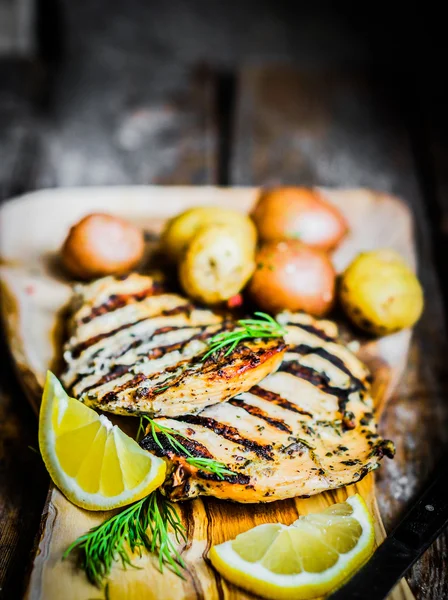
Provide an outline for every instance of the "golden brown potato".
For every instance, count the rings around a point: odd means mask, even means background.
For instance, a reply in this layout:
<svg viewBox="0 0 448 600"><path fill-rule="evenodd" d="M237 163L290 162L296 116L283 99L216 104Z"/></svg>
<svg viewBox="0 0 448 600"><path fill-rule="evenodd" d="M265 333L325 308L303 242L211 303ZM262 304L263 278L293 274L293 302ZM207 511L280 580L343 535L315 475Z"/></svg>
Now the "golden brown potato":
<svg viewBox="0 0 448 600"><path fill-rule="evenodd" d="M326 250L331 250L337 246L347 231L347 224L343 216L335 207L324 200L317 190L297 187L281 187L262 191L257 204L254 209L251 216L256 225L261 241L276 241L284 239L296 239L309 246Z"/></svg>
<svg viewBox="0 0 448 600"><path fill-rule="evenodd" d="M378 335L385 335L414 325L421 315L423 308L423 291L417 278L397 252L390 250L380 250L362 253L352 262L342 275L340 283L340 299L345 312L356 325L370 333Z"/></svg>
<svg viewBox="0 0 448 600"><path fill-rule="evenodd" d="M179 265L179 275L181 284L186 294L198 301L211 305L225 301L239 293L252 274L255 267L254 258L254 245L248 243L241 231L226 225L213 225L205 227L196 233Z"/></svg>
<svg viewBox="0 0 448 600"><path fill-rule="evenodd" d="M71 228L62 248L62 259L65 266L73 276L83 279L89 279L112 274L122 274L134 268L142 258L144 250L144 238L143 231L124 220L108 214L90 214L82 219Z"/></svg>
<svg viewBox="0 0 448 600"><path fill-rule="evenodd" d="M312 315L319 317L325 315L333 305L335 290L335 272L328 255L323 251L309 247L295 240L286 240L279 242L270 242L262 246L256 257L256 269L248 287L251 297L263 310L274 313L285 309L293 311L303 310Z"/></svg>
<svg viewBox="0 0 448 600"><path fill-rule="evenodd" d="M162 248L166 255L173 263L177 263L181 259L185 252L188 245L199 230L206 226L213 225L228 225L233 228L241 230L243 236L249 244L254 246L256 242L256 229L252 221L244 214L225 208L213 206L204 206L190 209L182 213L169 221L166 226L162 234Z"/></svg>

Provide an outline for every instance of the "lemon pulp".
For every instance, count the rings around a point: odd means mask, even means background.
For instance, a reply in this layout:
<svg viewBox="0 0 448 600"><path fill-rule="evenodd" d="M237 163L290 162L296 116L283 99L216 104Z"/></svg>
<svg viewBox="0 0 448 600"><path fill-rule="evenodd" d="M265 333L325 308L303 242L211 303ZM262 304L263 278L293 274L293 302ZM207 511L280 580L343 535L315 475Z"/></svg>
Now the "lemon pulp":
<svg viewBox="0 0 448 600"><path fill-rule="evenodd" d="M324 595L339 586L348 578L366 561L373 551L374 541L373 521L362 498L356 494L343 503L332 505L320 513L301 516L293 525L271 524L261 525L239 535L233 540L212 548L210 554L211 562L223 576L237 585L266 598L304 600Z"/></svg>
<svg viewBox="0 0 448 600"><path fill-rule="evenodd" d="M147 495L163 483L166 467L164 461L144 450L132 439L115 426L103 415L99 415L93 410L67 395L57 378L50 371L47 375L41 406L39 422L39 446L45 464L54 482L74 504L92 510L105 510L126 505Z"/></svg>

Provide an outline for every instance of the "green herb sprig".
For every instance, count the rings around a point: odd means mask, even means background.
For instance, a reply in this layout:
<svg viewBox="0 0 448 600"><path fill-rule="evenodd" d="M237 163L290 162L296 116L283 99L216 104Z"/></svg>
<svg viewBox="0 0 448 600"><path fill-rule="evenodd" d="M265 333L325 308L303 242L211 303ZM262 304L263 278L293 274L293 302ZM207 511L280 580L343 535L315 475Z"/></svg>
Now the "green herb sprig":
<svg viewBox="0 0 448 600"><path fill-rule="evenodd" d="M176 451L185 454L187 457L186 461L194 467L206 472L213 473L223 480L225 476L232 476L236 474L232 471L227 469L225 464L213 459L194 457L192 453L179 441L178 437L189 439L184 434L158 423L145 415L140 418L140 424L138 434L144 429L143 421L147 420L150 425L152 438L162 451L166 450L160 440L157 433L158 431L163 434L175 452Z"/></svg>
<svg viewBox="0 0 448 600"><path fill-rule="evenodd" d="M65 560L74 550L78 551L80 559L80 566L84 570L89 581L95 585L100 586L102 582L110 573L114 561L120 559L124 568L128 566L139 568L132 563L127 546L129 546L131 553L138 552L142 557L142 549L158 553L159 567L162 572L165 563L179 576L183 577L180 568L185 568L184 562L170 533L172 531L177 544L186 541L185 529L174 506L158 492L154 491L146 497L142 499L95 527L72 543L62 556Z"/></svg>
<svg viewBox="0 0 448 600"><path fill-rule="evenodd" d="M236 347L241 342L248 339L265 338L275 338L284 336L287 332L272 316L262 312L257 312L254 314L260 318L256 319L241 319L236 322L239 328L232 331L218 333L210 339L210 348L203 358L204 360L213 354L224 348L228 348L223 356L229 355Z"/></svg>

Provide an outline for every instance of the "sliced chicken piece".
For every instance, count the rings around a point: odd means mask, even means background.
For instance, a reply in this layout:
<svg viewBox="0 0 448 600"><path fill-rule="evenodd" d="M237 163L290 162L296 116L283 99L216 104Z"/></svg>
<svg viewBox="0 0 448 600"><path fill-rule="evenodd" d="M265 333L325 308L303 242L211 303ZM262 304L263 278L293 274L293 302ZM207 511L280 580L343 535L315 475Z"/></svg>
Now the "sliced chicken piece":
<svg viewBox="0 0 448 600"><path fill-rule="evenodd" d="M87 405L117 414L132 415L142 414L171 416L196 412L211 404L222 402L252 387L279 366L286 347L283 339L252 340L241 344L227 357L222 353L203 359L209 348L210 339L218 333L235 329L237 323L217 312L195 306L180 295L167 293L149 277L134 274L124 278L108 277L77 288L69 324L71 336L65 348L64 357L67 366L61 380L71 393Z"/></svg>
<svg viewBox="0 0 448 600"><path fill-rule="evenodd" d="M156 454L167 458L171 472L163 490L172 500L182 500L202 495L240 502L266 502L298 496L307 496L355 482L377 467L383 455L393 456L393 443L379 438L370 395L370 377L367 369L347 348L336 341L337 328L330 321L317 321L304 314L281 313L277 319L287 327L288 350L279 369L249 390L224 403L208 407L196 415L185 415L174 419L160 418L155 422L179 433L175 437L189 453L176 451L164 433L157 433L164 450L156 443L149 429L140 445ZM235 474L223 477L197 468L188 462L188 454L194 457L215 459Z"/></svg>

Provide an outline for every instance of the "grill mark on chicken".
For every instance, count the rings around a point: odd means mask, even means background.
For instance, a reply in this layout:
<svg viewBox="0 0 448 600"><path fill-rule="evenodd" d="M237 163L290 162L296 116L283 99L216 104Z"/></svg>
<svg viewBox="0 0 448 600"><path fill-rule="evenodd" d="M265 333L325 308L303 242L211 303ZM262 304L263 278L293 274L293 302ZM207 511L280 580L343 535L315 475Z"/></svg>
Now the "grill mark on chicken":
<svg viewBox="0 0 448 600"><path fill-rule="evenodd" d="M152 286L136 293L124 294L111 294L106 301L99 305L94 307L90 313L81 319L81 324L87 324L95 318L128 305L128 304L141 302L149 296L159 294L163 292L162 286L158 282L153 282Z"/></svg>
<svg viewBox="0 0 448 600"><path fill-rule="evenodd" d="M215 362L207 361L201 371L199 370L202 354L198 357L188 358L178 362L174 365L164 368L163 371L151 373L149 376L142 373L137 373L134 377L112 391L108 392L98 400L99 406L118 401L120 392L128 391L133 392L133 400L136 405L140 399L153 397L165 391L168 387L172 388L181 386L183 380L194 374L200 375L202 373L212 372L216 367ZM190 363L190 367L184 370L176 376L168 381L162 381L159 385L152 387L140 387L140 384L156 379L163 374L176 372L184 365ZM249 359L245 361L238 374L240 376L246 371L251 369L260 364L260 358L250 349L246 347L245 352L249 355ZM238 355L245 351L236 349L226 361L225 367L230 367L242 358ZM277 347L264 352L264 360L268 359L271 355L279 352L278 348L283 349L285 345L280 345ZM218 369L218 375L224 379L231 377L224 369ZM95 384L91 389L97 388L99 384ZM135 412L132 408L127 412ZM134 363L131 367L135 367L136 363ZM82 394L87 393L85 389Z"/></svg>
<svg viewBox="0 0 448 600"><path fill-rule="evenodd" d="M100 403L107 403L117 401L119 397L119 393L127 390L132 391L134 387L134 401L137 401L142 398L148 398L156 395L166 390L168 385L171 387L177 385L180 379L190 372L184 372L178 376L168 381L163 381L151 388L142 387L138 387L141 383L150 381L156 379L161 376L162 372L157 372L146 375L142 373L138 373L134 377L117 388L113 391L107 393L100 399ZM176 372L184 364L188 363L189 359L186 359L164 369L163 374ZM96 383L93 388L97 387Z"/></svg>
<svg viewBox="0 0 448 600"><path fill-rule="evenodd" d="M330 385L330 380L327 374L317 371L310 367L303 365L296 361L284 361L277 370L289 373L310 383L324 392L336 396L340 403L346 404L348 400L348 396L354 391L352 387L346 388L337 387Z"/></svg>
<svg viewBox="0 0 448 600"><path fill-rule="evenodd" d="M153 286L151 277L131 274L122 285L118 278L108 277L76 288L70 320L71 337L65 347L66 369L62 376L63 384L87 405L118 414L132 415L173 416L196 412L211 404L222 402L233 396L246 391L277 367L287 348L283 338L250 340L234 349L228 357L219 352L203 360L208 345L207 340L218 333L235 328L237 324L223 314L193 304L179 295L165 292L151 296Z"/></svg>
<svg viewBox="0 0 448 600"><path fill-rule="evenodd" d="M224 482L236 485L246 485L250 483L251 479L248 475L241 473L237 472L233 475L224 474L219 477L216 473L199 470L200 478L203 479L217 482L222 483Z"/></svg>
<svg viewBox="0 0 448 600"><path fill-rule="evenodd" d="M365 384L360 379L356 378L350 370L341 359L322 347L312 347L305 344L301 344L289 348L289 351L293 353L297 353L302 355L315 354L330 362L340 370L349 376L351 381L350 391L365 390Z"/></svg>
<svg viewBox="0 0 448 600"><path fill-rule="evenodd" d="M121 349L116 353L105 354L105 358L116 360L131 350L137 348L142 345L150 342L155 337L160 336L173 331L178 331L192 329L199 329L204 330L210 325L198 326L179 325L181 326L165 326L157 329L136 339L127 346ZM91 358L91 360L88 364L89 368L93 366L93 360L104 349L99 349ZM147 318L142 321L148 320Z"/></svg>
<svg viewBox="0 0 448 600"><path fill-rule="evenodd" d="M240 433L238 429L232 426L224 424L212 418L199 416L200 415L186 415L177 418L177 420L186 423L200 425L229 440L241 445L267 460L272 460L272 446L268 444L267 445L263 445L253 440L243 437Z"/></svg>
<svg viewBox="0 0 448 600"><path fill-rule="evenodd" d="M308 346L308 335L289 331L291 338L297 340L294 346L290 346L278 374L274 373L263 382L252 385L246 394L239 395L218 406L209 406L194 416L186 415L171 419L170 425L207 447L214 458L239 475L239 481L246 479L243 485L237 485L234 478L222 480L214 474L202 473L185 465L185 459L175 451L169 458L171 470L163 489L170 499L177 501L203 495L240 502L270 502L274 500L310 495L356 482L377 467L382 455L393 455L393 443L382 440L375 431L376 426L373 413L373 402L369 394L370 382L365 368L350 351L329 336L319 344L317 339L309 342L318 348ZM268 444L272 447L269 460L260 453L251 456L235 435L261 445ZM302 396L306 407L305 411L282 396L295 400ZM304 355L311 354L310 359L294 358L293 353ZM311 385L323 392L316 394ZM291 323L291 329L301 324Z"/></svg>
<svg viewBox="0 0 448 600"><path fill-rule="evenodd" d="M148 343L154 337L176 330L187 329L187 327L177 326L165 326L155 330L148 335L137 339L122 349L117 353L107 354L104 358L116 360L131 350L138 347L144 343ZM105 348L101 348L92 355L90 360L87 365L86 373L80 373L72 382L70 387L73 389L94 369L95 364L95 360L104 349ZM82 389L80 393L84 393L107 382L105 381L101 382L97 382L92 385ZM115 379L112 376L108 381ZM141 320L137 322L145 321L146 319ZM72 355L75 359L78 356ZM124 328L119 328L119 332ZM120 374L125 374L125 370Z"/></svg>
<svg viewBox="0 0 448 600"><path fill-rule="evenodd" d="M189 458L193 457L198 458L204 458L213 459L213 456L207 448L201 443L186 437L173 435L177 442L183 446L188 452L183 451L179 448L173 448L168 437L160 431L156 431L157 438L160 444L160 445L156 442L151 432L149 433L139 442L141 447L161 457L166 456L180 456L184 458Z"/></svg>
<svg viewBox="0 0 448 600"><path fill-rule="evenodd" d="M118 352L107 355L108 358L115 359L119 358L125 354L129 351L137 348L142 345L151 341L155 337L177 330L182 330L187 329L190 327L176 326L165 326L155 330L149 334L141 337L137 339L130 344L126 347Z"/></svg>
<svg viewBox="0 0 448 600"><path fill-rule="evenodd" d="M204 373L214 370L218 364L222 364L222 368L218 371L218 375L224 379L228 377L223 367L232 367L232 363L241 362L241 366L237 373L242 376L244 372L258 366L277 353L282 352L286 349L286 345L280 338L272 341L276 342L270 349L259 347L255 350L245 344L241 343L233 350L231 354L226 356L225 350L222 350L208 357L204 363Z"/></svg>
<svg viewBox="0 0 448 600"><path fill-rule="evenodd" d="M189 470L193 468L198 470L198 476L202 479L218 482L226 482L232 484L246 485L251 481L248 475L236 472L232 475L224 474L220 476L212 472L208 472L193 466L188 463L188 458L205 458L213 460L213 456L205 446L199 442L182 436L173 436L188 452L184 452L179 448L173 449L166 435L156 431L160 446L154 439L151 433L147 434L140 442L141 447L161 457L176 458L180 458L184 459L181 464L184 469Z"/></svg>
<svg viewBox="0 0 448 600"><path fill-rule="evenodd" d="M326 332L319 328L310 324L307 324L299 322L288 322L284 325L289 326L297 327L314 335L325 341L330 342L335 342L335 337L329 336Z"/></svg>
<svg viewBox="0 0 448 600"><path fill-rule="evenodd" d="M118 364L113 366L109 372L102 377L99 381L94 384L83 389L81 393L85 393L98 386L103 385L109 382L122 376L128 372L131 367L131 365ZM72 387L74 387L86 376L82 375L74 381Z"/></svg>
<svg viewBox="0 0 448 600"><path fill-rule="evenodd" d="M139 373L133 377L130 381L126 382L117 388L113 391L107 393L102 397L100 398L99 402L100 406L107 403L117 401L119 396L117 395L121 392L131 387L134 387L148 379L147 376L142 373Z"/></svg>
<svg viewBox="0 0 448 600"><path fill-rule="evenodd" d="M79 358L82 352L91 346L104 339L111 337L120 332L146 320L145 318L139 320L123 324L123 325L108 332L102 333L92 337L80 343L71 350L71 354L73 358Z"/></svg>
<svg viewBox="0 0 448 600"><path fill-rule="evenodd" d="M249 392L267 401L286 409L296 413L311 417L313 416L311 413L306 411L288 400L283 398L278 394L274 392L268 390L262 387L257 385L252 387Z"/></svg>
<svg viewBox="0 0 448 600"><path fill-rule="evenodd" d="M134 321L127 322L121 326L110 331L92 337L82 342L72 349L72 358L78 358L83 351L100 341L113 336L117 333L147 320L149 317L150 319L166 316L172 316L184 313L186 314L190 313L194 310L194 306L188 303L188 304L179 305L171 309L164 310L157 314Z"/></svg>
<svg viewBox="0 0 448 600"><path fill-rule="evenodd" d="M131 370L137 365L144 363L147 360L154 360L162 357L168 353L184 350L186 346L194 340L205 340L222 331L227 327L223 326L216 331L204 331L205 327L201 327L201 332L190 337L183 341L154 348L145 353L139 354L141 358L135 362L128 365L115 365L110 372L106 374L93 384L87 387L82 389L81 393L83 394L95 388L97 388L109 382L122 376ZM169 330L182 330L185 328L177 327L173 327L169 328L165 327L155 331L152 335L147 337L145 343L149 341L154 337ZM127 350L142 344L143 343L140 339L138 344L131 344L126 351L112 357L117 358L125 354ZM179 367L183 363L179 362L172 368L166 367L163 372L171 372ZM156 372L147 377L148 380L156 378L162 374L162 372ZM72 386L73 387L81 381L84 376L83 374ZM121 389L121 391L133 385L132 380L127 386Z"/></svg>
<svg viewBox="0 0 448 600"><path fill-rule="evenodd" d="M291 429L283 420L272 417L268 414L258 407L247 403L240 399L241 398L236 397L227 401L232 405L243 409L247 412L253 416L257 417L268 423L277 429L288 433L292 433Z"/></svg>

